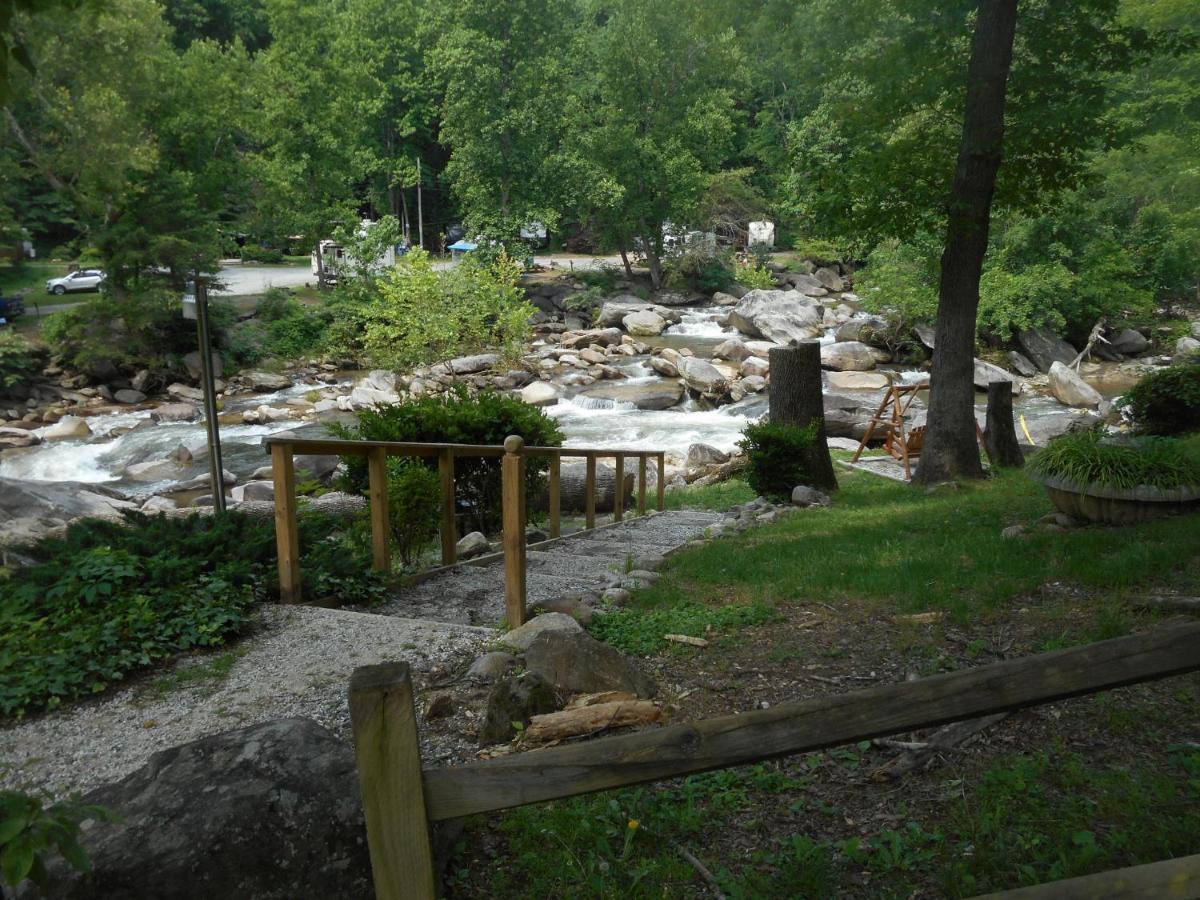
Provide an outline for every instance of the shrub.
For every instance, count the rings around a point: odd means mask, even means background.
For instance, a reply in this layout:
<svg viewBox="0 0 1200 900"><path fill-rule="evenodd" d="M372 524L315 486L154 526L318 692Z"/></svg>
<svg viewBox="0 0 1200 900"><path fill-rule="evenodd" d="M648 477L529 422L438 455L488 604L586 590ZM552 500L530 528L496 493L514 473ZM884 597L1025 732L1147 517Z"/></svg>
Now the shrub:
<svg viewBox="0 0 1200 900"><path fill-rule="evenodd" d="M1200 360L1173 365L1148 375L1122 398L1121 405L1128 409L1139 430L1150 434L1165 435L1186 433L1200 430Z"/></svg>
<svg viewBox="0 0 1200 900"><path fill-rule="evenodd" d="M540 409L524 403L518 398L491 391L471 395L463 387L443 395L423 397L357 412L357 424L350 426L335 424L330 428L339 438L350 439L405 442L501 445L506 437L514 434L522 436L527 445L561 446L563 437L556 422ZM459 503L466 506L477 530L494 532L501 522L500 459L461 457L456 460L455 475ZM347 467L346 484L349 489L363 492L367 490L366 460L360 456L345 459ZM527 462L527 490L537 490L547 464L544 459L530 458Z"/></svg>
<svg viewBox="0 0 1200 900"><path fill-rule="evenodd" d="M29 380L40 368L35 348L22 336L15 332L0 332L0 390L21 384Z"/></svg>
<svg viewBox="0 0 1200 900"><path fill-rule="evenodd" d="M411 567L417 563L421 553L438 533L440 522L440 477L435 471L413 458L391 458L388 462L388 508L393 542L404 566Z"/></svg>
<svg viewBox="0 0 1200 900"><path fill-rule="evenodd" d="M1091 430L1068 434L1058 438L1029 459L1029 470L1039 475L1066 479L1078 485L1099 485L1120 489L1127 489L1143 485L1164 489L1200 486L1200 436L1186 440L1156 437L1149 437L1126 443L1105 442L1100 431Z"/></svg>
<svg viewBox="0 0 1200 900"><path fill-rule="evenodd" d="M776 287L777 283L774 273L764 265L737 263L734 268L734 281L748 288L757 289L771 289Z"/></svg>
<svg viewBox="0 0 1200 900"><path fill-rule="evenodd" d="M273 523L232 511L223 516L155 517L127 512L123 521L83 520L70 526L64 538L42 540L26 551L35 562L0 583L0 715L16 715L98 692L136 671L183 650L220 645L243 629L251 603L275 596L275 540ZM347 541L341 523L324 515L302 514L298 523L306 593L311 598L363 603L380 596L379 580L370 571L370 555L365 543Z"/></svg>
<svg viewBox="0 0 1200 900"><path fill-rule="evenodd" d="M747 458L746 480L756 493L777 500L790 500L793 487L815 484L812 456L817 444L821 421L815 420L803 428L795 426L769 422L748 425L738 446L745 451Z"/></svg>
<svg viewBox="0 0 1200 900"><path fill-rule="evenodd" d="M283 262L284 256L281 250L266 247L256 244L246 243L241 250L241 258L244 262L277 263Z"/></svg>
<svg viewBox="0 0 1200 900"><path fill-rule="evenodd" d="M728 286L733 279L733 272L730 260L724 256L713 253L703 249L687 249L678 255L667 258L664 262L665 277L664 282L667 287L691 289L703 293L711 294Z"/></svg>
<svg viewBox="0 0 1200 900"><path fill-rule="evenodd" d="M259 300L256 307L257 316L261 322L273 322L285 318L290 311L293 303L291 292L286 289L277 287L270 287Z"/></svg>
<svg viewBox="0 0 1200 900"><path fill-rule="evenodd" d="M509 356L517 355L529 330L528 320L534 311L517 284L522 268L501 251L491 263L473 254L455 267L443 273L434 271L428 253L414 248L393 271L378 281L365 302L361 301L365 332L362 342L368 359L377 366L400 368L436 361L491 346Z"/></svg>

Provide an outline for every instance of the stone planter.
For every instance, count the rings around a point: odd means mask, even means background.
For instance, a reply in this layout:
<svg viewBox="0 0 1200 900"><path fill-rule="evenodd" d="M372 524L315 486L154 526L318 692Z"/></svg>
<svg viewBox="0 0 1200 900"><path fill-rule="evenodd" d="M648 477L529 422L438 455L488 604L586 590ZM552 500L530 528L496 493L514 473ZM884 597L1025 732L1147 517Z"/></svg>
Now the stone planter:
<svg viewBox="0 0 1200 900"><path fill-rule="evenodd" d="M1200 485L1165 490L1143 485L1127 489L1122 489L1096 485L1080 486L1066 479L1047 476L1033 476L1043 485L1055 507L1060 511L1078 519L1111 524L1126 524L1148 520L1171 514L1200 510Z"/></svg>

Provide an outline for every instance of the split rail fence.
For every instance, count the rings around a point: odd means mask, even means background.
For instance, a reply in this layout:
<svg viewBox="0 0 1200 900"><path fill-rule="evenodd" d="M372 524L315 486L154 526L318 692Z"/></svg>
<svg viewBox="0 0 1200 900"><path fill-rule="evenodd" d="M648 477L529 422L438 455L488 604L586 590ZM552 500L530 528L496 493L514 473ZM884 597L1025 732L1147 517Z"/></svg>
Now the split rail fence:
<svg viewBox="0 0 1200 900"><path fill-rule="evenodd" d="M272 463L280 593L282 603L299 603L302 599L294 458L295 454L362 456L367 459L374 570L384 572L391 570L387 477L387 457L437 458L440 477L440 535L442 564L447 566L456 563L457 528L456 524L455 461L460 458L499 458L501 462L506 619L512 628L525 622L526 600L526 458L549 457L549 538L561 537L560 475L562 458L585 459L585 529L596 528L596 460L612 457L615 467L613 521L622 521L626 505L624 472L626 458L638 459L637 510L643 514L647 512L647 467L650 460L657 461L655 509L664 510L665 451L652 451L525 446L521 436L508 436L503 446L345 440L313 440L271 436L262 441L270 454Z"/></svg>
<svg viewBox="0 0 1200 900"><path fill-rule="evenodd" d="M411 677L406 663L359 667L350 678L349 702L376 895L379 900L430 900L437 895L429 823L813 751L1047 703L1200 670L1200 624L1162 627L1145 633L898 684L881 686L755 711L533 751L452 767L422 768ZM1013 900L1137 897L1190 898L1200 896L1200 855L994 895Z"/></svg>

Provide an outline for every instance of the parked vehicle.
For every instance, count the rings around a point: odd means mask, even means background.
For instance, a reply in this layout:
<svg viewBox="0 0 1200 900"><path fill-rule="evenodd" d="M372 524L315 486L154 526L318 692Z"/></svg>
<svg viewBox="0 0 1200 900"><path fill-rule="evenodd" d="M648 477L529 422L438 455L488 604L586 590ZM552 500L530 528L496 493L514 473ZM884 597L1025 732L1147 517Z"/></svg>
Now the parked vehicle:
<svg viewBox="0 0 1200 900"><path fill-rule="evenodd" d="M60 296L69 292L99 291L101 285L106 277L105 273L98 269L82 269L59 278L49 279L46 283L46 289L48 293Z"/></svg>
<svg viewBox="0 0 1200 900"><path fill-rule="evenodd" d="M12 296L6 297L0 296L0 327L11 324L14 319L24 314L25 310L24 305L23 298L19 296Z"/></svg>

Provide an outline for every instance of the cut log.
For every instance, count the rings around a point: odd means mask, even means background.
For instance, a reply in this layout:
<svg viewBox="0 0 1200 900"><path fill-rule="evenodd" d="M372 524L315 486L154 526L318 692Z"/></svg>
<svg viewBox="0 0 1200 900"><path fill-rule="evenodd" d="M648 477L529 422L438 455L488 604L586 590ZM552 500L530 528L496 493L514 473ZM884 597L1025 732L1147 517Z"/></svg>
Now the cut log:
<svg viewBox="0 0 1200 900"><path fill-rule="evenodd" d="M926 742L918 746L916 743L902 755L876 769L870 777L874 780L889 780L899 778L913 771L925 767L938 753L955 748L977 734L1004 719L1008 713L1000 713L953 723L940 729Z"/></svg>
<svg viewBox="0 0 1200 900"><path fill-rule="evenodd" d="M632 701L637 699L633 694L623 691L613 690L595 693L578 695L565 705L564 710L572 710L597 705L603 703Z"/></svg>
<svg viewBox="0 0 1200 900"><path fill-rule="evenodd" d="M990 382L987 389L987 402L986 425L984 436L985 449L992 464L997 467L1020 468L1024 463L1024 456L1017 442L1012 403L1012 382Z"/></svg>
<svg viewBox="0 0 1200 900"><path fill-rule="evenodd" d="M652 701L635 700L601 703L532 717L530 723L525 732L525 739L531 743L543 743L619 727L650 724L660 720L662 713L660 707Z"/></svg>
<svg viewBox="0 0 1200 900"><path fill-rule="evenodd" d="M709 642L705 639L679 634L666 634L662 637L668 641L686 644L698 647L707 647Z"/></svg>
<svg viewBox="0 0 1200 900"><path fill-rule="evenodd" d="M807 469L813 485L826 490L836 490L838 486L827 444L819 342L809 341L794 347L772 348L769 352L771 383L769 398L770 419L773 423L794 425L804 429L814 420L820 421L816 443L807 453Z"/></svg>
<svg viewBox="0 0 1200 900"><path fill-rule="evenodd" d="M584 510L586 494L586 463L582 460L572 460L564 459L561 464L560 483L560 501L562 510L578 512ZM597 461L596 468L596 512L612 512L614 507L615 470L612 465ZM531 505L536 510L545 512L549 508L548 485L538 492ZM635 491L635 475L627 471L625 475L625 496L629 496Z"/></svg>

